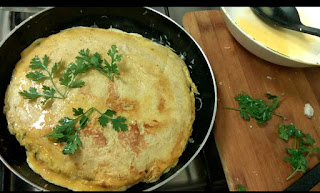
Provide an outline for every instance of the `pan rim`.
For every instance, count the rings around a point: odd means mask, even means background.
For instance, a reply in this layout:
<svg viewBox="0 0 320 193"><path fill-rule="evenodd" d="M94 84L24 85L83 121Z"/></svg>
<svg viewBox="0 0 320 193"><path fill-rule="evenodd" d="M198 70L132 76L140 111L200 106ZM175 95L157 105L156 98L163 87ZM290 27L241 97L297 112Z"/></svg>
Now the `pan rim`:
<svg viewBox="0 0 320 193"><path fill-rule="evenodd" d="M54 7L48 7L50 8L45 8L45 9L34 14L29 17L23 21L17 26L12 30L7 35L0 43L0 49L3 45L8 39L14 33L22 26L34 17L44 12L53 8ZM48 190L41 187L36 184L35 184L27 179L23 176L19 174L16 170L9 165L2 156L0 153L0 159L5 166L13 173L21 179L27 183L33 186L33 187L37 188L41 191L48 191Z"/></svg>
<svg viewBox="0 0 320 193"><path fill-rule="evenodd" d="M212 131L216 115L217 109L217 87L214 74L213 73L209 60L200 46L195 40L184 28L171 18L164 14L150 7L145 7L142 8L144 8L151 11L156 13L174 24L182 30L195 44L201 53L206 62L209 69L212 80L212 82L214 93L214 101L213 112L209 128L208 129L204 139L203 140L196 151L188 161L177 171L172 175L165 179L159 183L151 187L144 190L142 191L152 191L160 187L170 181L174 178L192 162L202 149L210 135ZM8 39L13 34L22 26L24 25L33 18L42 13L55 8L56 7L48 7L34 14L23 21L17 26L12 30L7 35L0 43L0 47L4 46L3 45ZM0 159L5 166L12 172L21 179L27 183L40 190L41 191L50 191L30 181L26 178L18 173L15 169L10 166L2 156L0 153ZM32 171L35 173L37 172Z"/></svg>
<svg viewBox="0 0 320 193"><path fill-rule="evenodd" d="M199 153L205 144L210 135L212 131L215 119L217 108L217 91L215 77L211 68L210 62L209 61L204 52L200 46L190 34L181 26L175 21L173 19L162 13L152 9L153 8L145 7L157 13L165 18L169 20L180 28L184 33L188 35L191 40L193 41L200 51L206 62L210 71L211 76L212 78L214 90L214 106L212 119L206 135L204 139L194 154L188 161L188 162L183 165L179 170L169 177L158 184L155 185L150 188L149 188L144 191L151 191L156 189L160 187L166 183L170 181L175 177L184 169L190 164Z"/></svg>

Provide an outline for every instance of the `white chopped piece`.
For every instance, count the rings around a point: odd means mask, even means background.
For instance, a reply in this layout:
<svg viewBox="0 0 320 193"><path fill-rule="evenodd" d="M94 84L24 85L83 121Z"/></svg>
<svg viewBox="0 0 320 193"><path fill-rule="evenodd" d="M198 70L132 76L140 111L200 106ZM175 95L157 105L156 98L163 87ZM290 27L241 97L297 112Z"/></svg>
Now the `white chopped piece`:
<svg viewBox="0 0 320 193"><path fill-rule="evenodd" d="M94 21L94 24L90 27L95 28L99 28L99 27Z"/></svg>
<svg viewBox="0 0 320 193"><path fill-rule="evenodd" d="M310 104L308 103L306 103L304 107L304 114L309 118L311 118L314 114L314 110Z"/></svg>
<svg viewBox="0 0 320 193"><path fill-rule="evenodd" d="M187 53L185 52L181 53L180 52L179 57L183 60L185 60L187 55Z"/></svg>
<svg viewBox="0 0 320 193"><path fill-rule="evenodd" d="M188 139L189 143L194 143L194 139L192 138L190 138Z"/></svg>
<svg viewBox="0 0 320 193"><path fill-rule="evenodd" d="M273 78L269 76L267 76L267 80L268 79L272 80Z"/></svg>
<svg viewBox="0 0 320 193"><path fill-rule="evenodd" d="M195 99L199 100L200 106L199 108L196 108L196 112L197 111L201 109L203 104L202 103L202 99L198 97L195 97Z"/></svg>

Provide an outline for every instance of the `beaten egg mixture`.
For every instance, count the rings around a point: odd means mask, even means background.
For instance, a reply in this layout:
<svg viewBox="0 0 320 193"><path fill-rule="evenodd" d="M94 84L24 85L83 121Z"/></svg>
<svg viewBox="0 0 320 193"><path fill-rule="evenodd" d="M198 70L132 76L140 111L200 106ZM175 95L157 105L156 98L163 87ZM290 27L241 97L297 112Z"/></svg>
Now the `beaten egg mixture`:
<svg viewBox="0 0 320 193"><path fill-rule="evenodd" d="M315 36L308 34L295 31L276 26L265 21L259 17L248 7L243 7L241 13L239 10L239 15L235 15L235 21L239 27L243 29L247 34L265 46L286 56L299 60L306 62L312 63L316 63L320 64L320 37ZM319 27L319 22L315 22L317 17L312 17L312 15L316 16L320 14L314 14L317 10L310 8L297 8L302 21L305 25Z"/></svg>

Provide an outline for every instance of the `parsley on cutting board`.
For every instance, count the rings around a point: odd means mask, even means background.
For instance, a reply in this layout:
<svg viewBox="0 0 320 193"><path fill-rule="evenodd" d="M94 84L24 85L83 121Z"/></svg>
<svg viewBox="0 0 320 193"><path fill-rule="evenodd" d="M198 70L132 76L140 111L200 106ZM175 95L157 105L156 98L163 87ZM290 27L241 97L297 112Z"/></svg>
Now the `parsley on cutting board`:
<svg viewBox="0 0 320 193"><path fill-rule="evenodd" d="M290 163L294 171L287 177L288 181L294 174L299 171L305 173L308 164L307 157L313 152L318 153L320 152L320 148L316 147L312 147L315 141L310 135L303 132L294 125L292 124L285 125L283 124L278 124L278 137L283 140L288 141L293 138L294 142L294 146L291 148L286 148L286 152L287 152L289 156L285 156L284 161ZM226 109L236 110L240 111L240 116L246 120L250 120L250 116L251 117L257 120L257 124L260 125L266 122L272 118L272 115L276 115L282 117L286 120L285 116L275 113L274 110L278 108L280 104L280 97L285 94L275 95L268 93L264 95L271 101L268 105L264 100L252 98L249 94L243 91L244 92L239 94L234 98L239 104L241 108L226 107ZM240 185L238 188L242 188Z"/></svg>
<svg viewBox="0 0 320 193"><path fill-rule="evenodd" d="M243 185L239 184L237 184L238 191L246 191L246 189Z"/></svg>
<svg viewBox="0 0 320 193"><path fill-rule="evenodd" d="M243 93L238 94L235 98L235 100L239 103L240 107L241 108L226 107L227 109L236 110L240 111L240 116L246 120L250 120L250 116L251 117L257 120L257 125L261 125L266 122L273 117L272 116L272 115L276 115L282 117L286 119L283 115L278 114L273 111L278 108L280 104L280 102L279 98L285 94L277 95L273 95L269 93L266 94L266 97L272 101L268 104L267 105L266 101L260 99L256 99L252 97L247 93L244 90Z"/></svg>
<svg viewBox="0 0 320 193"><path fill-rule="evenodd" d="M313 147L315 140L308 134L303 133L303 132L294 125L292 124L285 125L283 124L279 124L278 127L278 137L283 140L288 141L291 139L295 140L294 141L294 146L291 148L286 148L286 150L289 155L284 158L284 161L290 163L294 171L293 172L287 179L288 181L296 172L300 171L304 173L306 172L306 170L308 162L306 158L313 152L319 153L320 152L320 148L317 148Z"/></svg>

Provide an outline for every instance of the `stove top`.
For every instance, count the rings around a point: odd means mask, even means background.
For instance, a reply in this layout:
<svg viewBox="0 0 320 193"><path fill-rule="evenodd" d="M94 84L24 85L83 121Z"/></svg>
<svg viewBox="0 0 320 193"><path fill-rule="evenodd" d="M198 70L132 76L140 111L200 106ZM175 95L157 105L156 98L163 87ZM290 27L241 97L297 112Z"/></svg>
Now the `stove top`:
<svg viewBox="0 0 320 193"><path fill-rule="evenodd" d="M196 158L183 170L174 178L170 181L157 189L155 190L164 191L200 190L221 191L229 191L219 156L214 139L213 134L211 134L208 139L205 145ZM0 40L6 37L9 32L13 29L21 22L32 15L37 11L41 10L41 8L0 8ZM40 191L40 190L30 185L22 180L14 174L0 162L0 191ZM155 9L169 16L172 15L176 15L175 9L169 9L166 7L156 7Z"/></svg>

